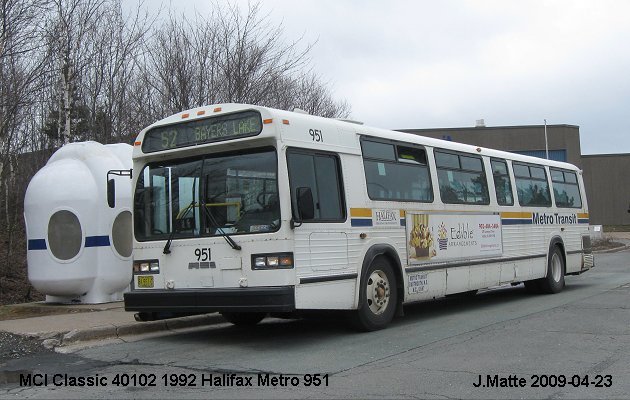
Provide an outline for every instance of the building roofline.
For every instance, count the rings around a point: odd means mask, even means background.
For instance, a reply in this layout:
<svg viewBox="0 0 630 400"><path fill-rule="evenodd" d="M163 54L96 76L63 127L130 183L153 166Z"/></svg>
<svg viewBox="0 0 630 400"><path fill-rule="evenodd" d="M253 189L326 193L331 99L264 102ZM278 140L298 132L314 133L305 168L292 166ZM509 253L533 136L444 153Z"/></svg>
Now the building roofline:
<svg viewBox="0 0 630 400"><path fill-rule="evenodd" d="M625 157L630 156L630 153L607 153L603 154L582 154L581 157L584 158L604 157L610 157L627 156Z"/></svg>
<svg viewBox="0 0 630 400"><path fill-rule="evenodd" d="M512 129L530 129L535 128L544 129L544 125L520 125L516 126L496 126L474 127L442 128L412 128L394 129L394 130L403 132L412 133L434 131L451 131L474 130L489 130ZM579 125L561 124L554 124L552 125L547 125L547 128L572 128L579 129Z"/></svg>

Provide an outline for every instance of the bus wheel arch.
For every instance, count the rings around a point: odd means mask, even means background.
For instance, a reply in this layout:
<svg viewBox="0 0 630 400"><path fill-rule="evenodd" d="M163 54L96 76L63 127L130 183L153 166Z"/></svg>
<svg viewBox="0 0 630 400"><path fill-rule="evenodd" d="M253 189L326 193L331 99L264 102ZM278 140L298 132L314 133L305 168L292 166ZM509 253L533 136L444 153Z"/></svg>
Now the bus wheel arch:
<svg viewBox="0 0 630 400"><path fill-rule="evenodd" d="M403 299L403 293L402 266L399 258L394 248L388 245L377 245L370 248L364 258L359 279L357 309L354 313L353 323L359 329L365 331L372 331L384 328L393 318L401 308ZM381 310L377 302L381 301L380 305L385 305L386 309Z"/></svg>

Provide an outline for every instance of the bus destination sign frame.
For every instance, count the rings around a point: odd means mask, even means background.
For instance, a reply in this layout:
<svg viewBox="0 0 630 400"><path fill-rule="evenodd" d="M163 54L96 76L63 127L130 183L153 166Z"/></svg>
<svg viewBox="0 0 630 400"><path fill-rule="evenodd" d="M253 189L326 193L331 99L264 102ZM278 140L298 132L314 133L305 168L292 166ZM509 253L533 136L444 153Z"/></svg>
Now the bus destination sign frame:
<svg viewBox="0 0 630 400"><path fill-rule="evenodd" d="M253 109L234 113L177 123L153 128L146 133L142 145L143 153L149 153L205 144L234 139L256 136L262 132L263 124L261 114Z"/></svg>

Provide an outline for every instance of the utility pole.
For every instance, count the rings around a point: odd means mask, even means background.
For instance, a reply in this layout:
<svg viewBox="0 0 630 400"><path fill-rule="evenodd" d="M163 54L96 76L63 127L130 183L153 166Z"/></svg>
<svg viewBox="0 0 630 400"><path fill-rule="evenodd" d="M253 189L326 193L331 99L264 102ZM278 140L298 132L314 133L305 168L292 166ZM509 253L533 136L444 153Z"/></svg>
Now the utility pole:
<svg viewBox="0 0 630 400"><path fill-rule="evenodd" d="M544 129L545 145L546 159L549 159L548 140L547 135L547 123L545 118L544 121Z"/></svg>

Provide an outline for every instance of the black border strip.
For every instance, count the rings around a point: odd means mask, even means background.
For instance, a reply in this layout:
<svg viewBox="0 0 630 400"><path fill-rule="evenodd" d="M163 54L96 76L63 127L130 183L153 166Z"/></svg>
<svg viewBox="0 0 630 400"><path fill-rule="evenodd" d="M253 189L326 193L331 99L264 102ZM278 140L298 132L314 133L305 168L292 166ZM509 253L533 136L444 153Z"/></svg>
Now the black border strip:
<svg viewBox="0 0 630 400"><path fill-rule="evenodd" d="M548 254L541 254L539 255L524 256L505 258L476 260L474 260L441 264L437 265L409 267L404 270L408 273L422 271L426 271L435 270L465 266L472 266L477 265L494 263L511 262L524 260L538 258L546 258Z"/></svg>
<svg viewBox="0 0 630 400"><path fill-rule="evenodd" d="M589 251L581 250L576 250L574 251L567 251L566 254L569 255L575 254L579 254L583 253L587 254L591 253Z"/></svg>
<svg viewBox="0 0 630 400"><path fill-rule="evenodd" d="M305 284L325 282L342 280L355 279L358 277L358 273L352 273L348 274L338 275L333 276L315 277L300 278L300 284Z"/></svg>

